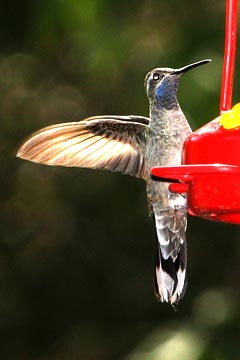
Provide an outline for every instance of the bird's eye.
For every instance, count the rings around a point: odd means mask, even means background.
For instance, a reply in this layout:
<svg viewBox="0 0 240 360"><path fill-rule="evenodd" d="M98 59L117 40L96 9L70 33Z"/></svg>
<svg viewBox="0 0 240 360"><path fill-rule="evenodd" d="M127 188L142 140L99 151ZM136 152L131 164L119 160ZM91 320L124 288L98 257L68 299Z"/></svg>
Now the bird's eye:
<svg viewBox="0 0 240 360"><path fill-rule="evenodd" d="M158 73L153 73L153 80L158 81L160 78L160 74Z"/></svg>

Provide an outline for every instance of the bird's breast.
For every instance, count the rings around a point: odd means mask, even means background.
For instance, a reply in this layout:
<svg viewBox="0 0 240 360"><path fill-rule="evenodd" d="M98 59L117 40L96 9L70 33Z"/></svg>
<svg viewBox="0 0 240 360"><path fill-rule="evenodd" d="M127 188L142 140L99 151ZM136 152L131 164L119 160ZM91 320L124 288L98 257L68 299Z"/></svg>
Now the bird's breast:
<svg viewBox="0 0 240 360"><path fill-rule="evenodd" d="M182 144L177 137L170 136L170 133L163 132L160 134L151 136L148 141L146 149L147 151L147 159L148 167L150 168L154 166L160 166L177 165L181 163Z"/></svg>

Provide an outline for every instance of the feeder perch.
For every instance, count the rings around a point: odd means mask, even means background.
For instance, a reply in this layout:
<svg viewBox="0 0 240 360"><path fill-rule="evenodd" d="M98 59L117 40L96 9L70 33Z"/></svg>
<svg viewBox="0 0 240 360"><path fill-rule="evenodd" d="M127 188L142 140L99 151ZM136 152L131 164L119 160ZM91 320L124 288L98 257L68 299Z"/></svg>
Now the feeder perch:
<svg viewBox="0 0 240 360"><path fill-rule="evenodd" d="M159 167L155 167L151 170L151 174L163 181L173 180L169 187L171 192L184 193L188 194L188 211L190 215L198 216L211 220L240 224L240 115L240 104L235 105L231 110L232 89L236 47L237 21L237 0L229 0L227 3L226 18L226 25L225 48L220 106L220 116L199 129L186 138L183 149L182 166Z"/></svg>

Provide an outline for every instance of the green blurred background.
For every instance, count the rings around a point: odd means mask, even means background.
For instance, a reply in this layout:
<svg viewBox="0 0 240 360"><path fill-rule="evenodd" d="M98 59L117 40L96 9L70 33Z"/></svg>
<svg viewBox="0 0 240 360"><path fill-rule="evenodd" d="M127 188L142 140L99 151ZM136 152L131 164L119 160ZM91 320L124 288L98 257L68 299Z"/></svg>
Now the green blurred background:
<svg viewBox="0 0 240 360"><path fill-rule="evenodd" d="M186 295L176 311L166 304L158 303L153 294L152 281L155 231L148 213L144 182L127 176L100 171L48 167L31 163L15 158L18 147L28 135L41 127L59 122L74 121L96 114L148 114L148 104L143 85L145 74L154 67L162 66L177 67L205 58L212 58L212 63L188 73L182 78L179 94L180 103L194 130L218 115L224 40L225 1L138 0L58 0L26 1L2 0L0 42L0 147L1 151L0 182L1 186L0 229L0 359L7 360L119 360L211 360L240 359L240 232L238 226L216 223L190 217L188 227L189 283ZM239 85L236 80L234 104L239 100ZM239 58L237 62L236 79L240 76Z"/></svg>

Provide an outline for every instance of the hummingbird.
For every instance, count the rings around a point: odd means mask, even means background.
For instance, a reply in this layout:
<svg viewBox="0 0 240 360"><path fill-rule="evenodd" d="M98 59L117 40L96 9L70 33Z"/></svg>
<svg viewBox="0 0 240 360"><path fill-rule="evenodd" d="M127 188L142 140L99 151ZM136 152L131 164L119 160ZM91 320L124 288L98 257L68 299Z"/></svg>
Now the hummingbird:
<svg viewBox="0 0 240 360"><path fill-rule="evenodd" d="M90 117L78 122L61 123L44 128L31 135L19 149L17 157L38 163L56 166L79 167L108 170L130 175L146 180L146 189L150 213L154 219L156 228L156 250L154 280L156 297L162 302L166 302L175 306L184 297L187 281L186 273L187 259L186 235L187 219L187 194L170 193L168 182L154 180L151 176L150 169L155 166L163 166L180 165L183 145L186 138L192 131L182 111L177 99L177 92L181 75L194 68L207 63L212 60L205 59L177 69L167 67L154 69L147 74L144 83L149 103L149 117L132 115L128 116L108 115Z"/></svg>

